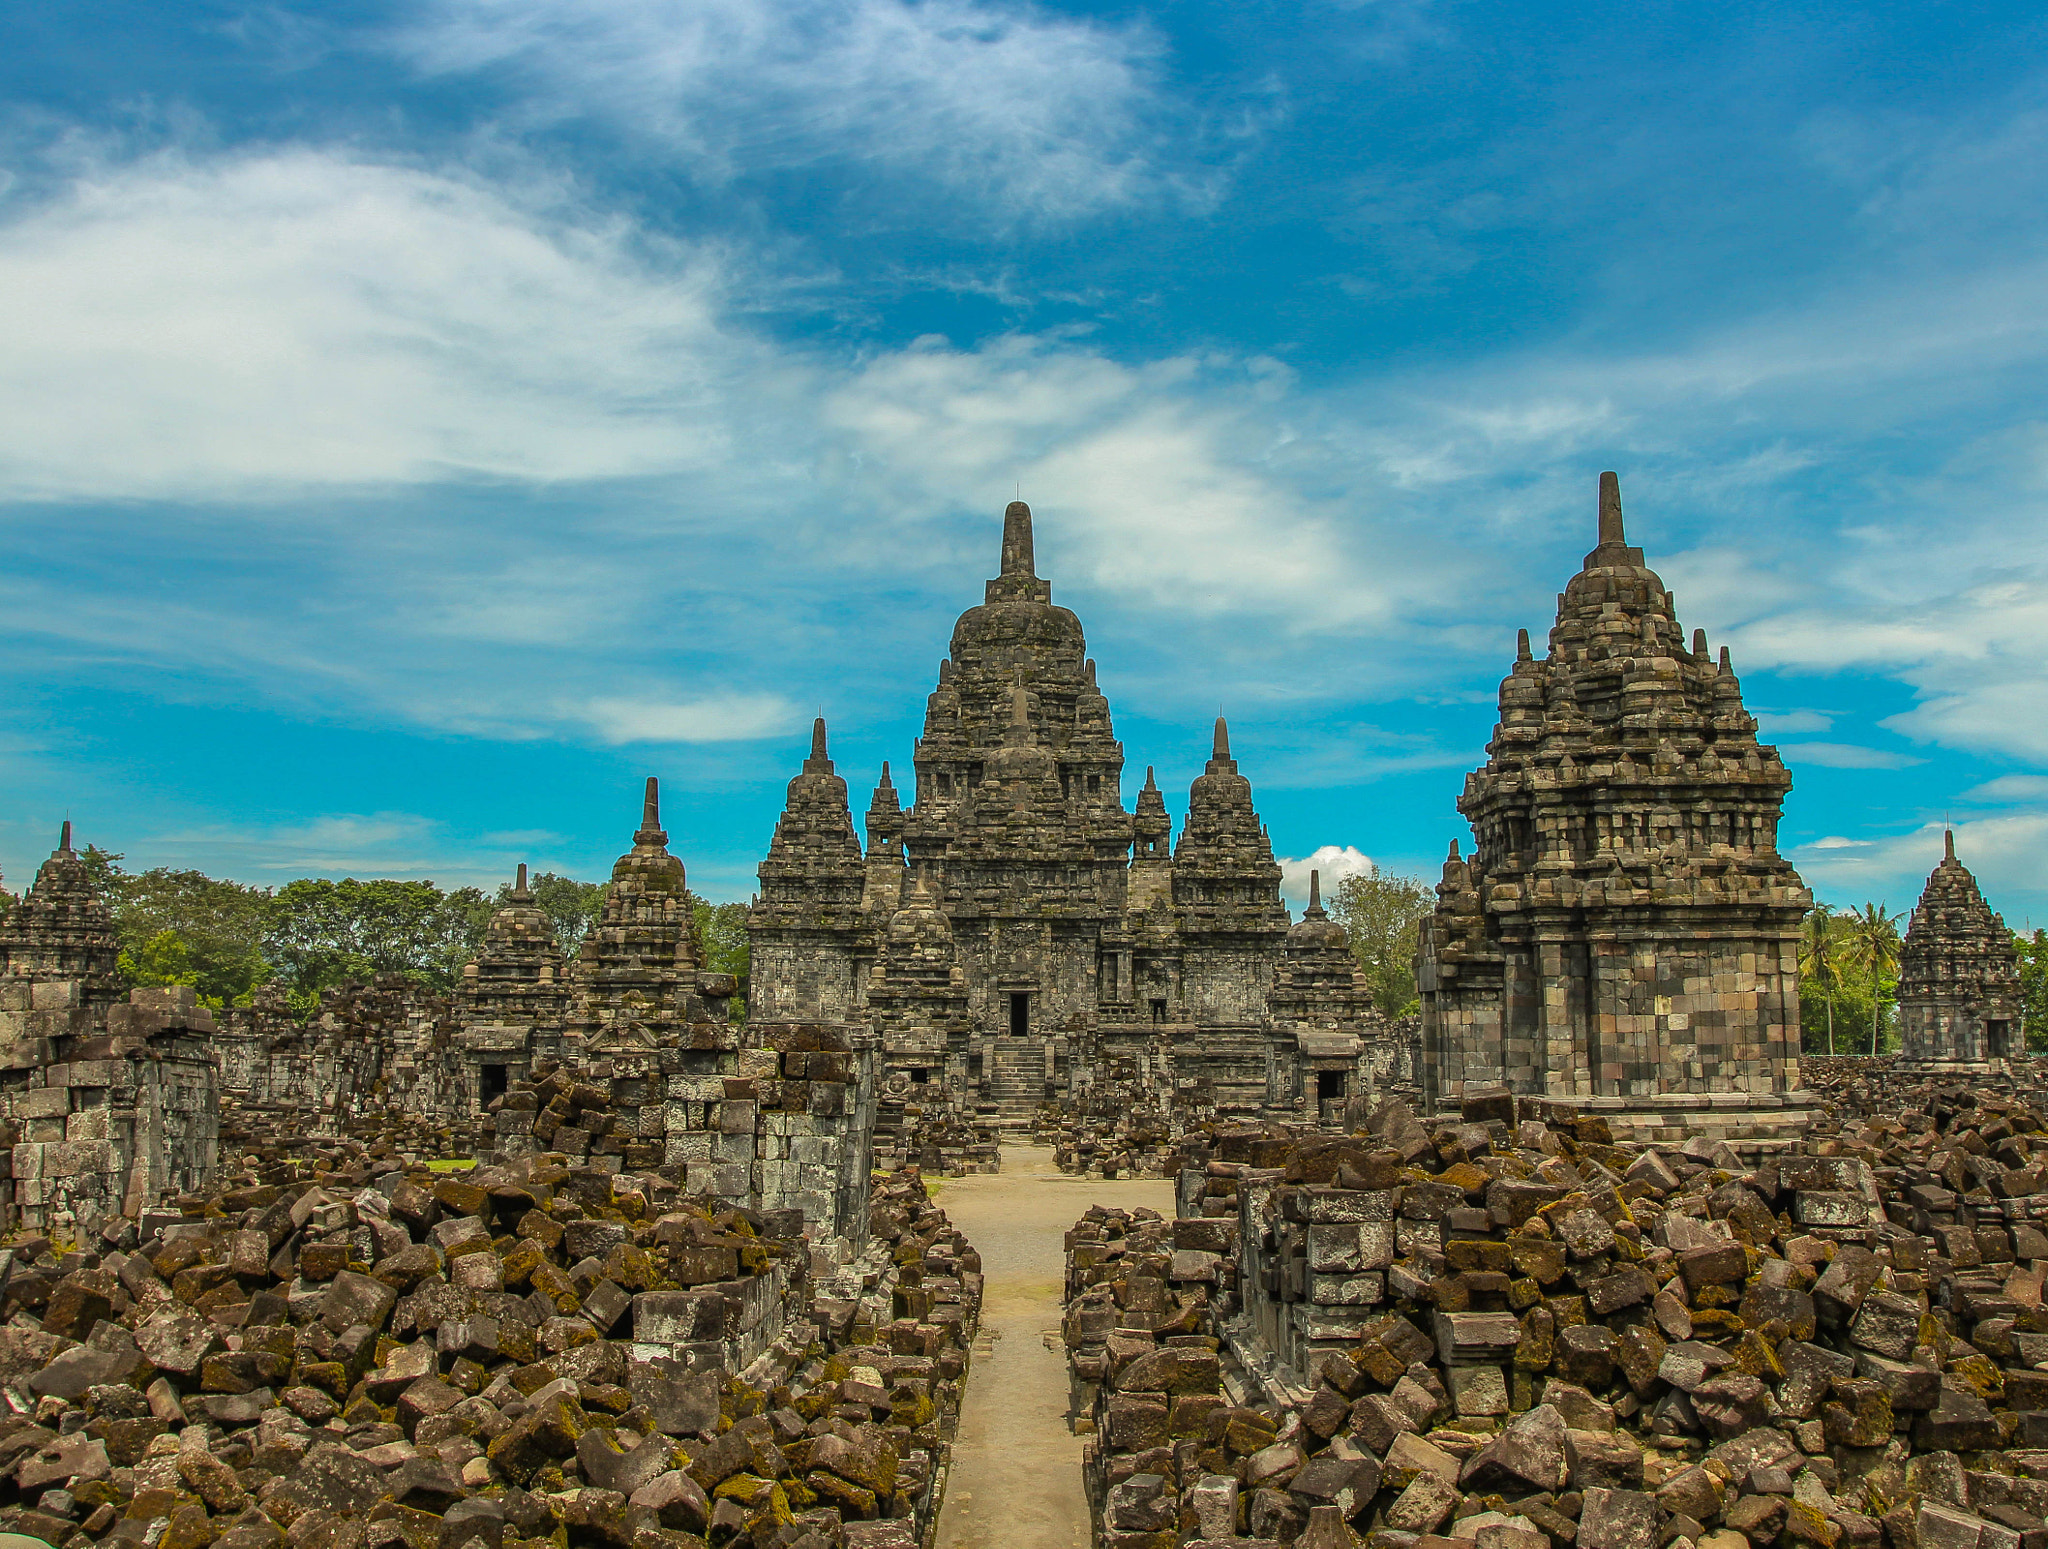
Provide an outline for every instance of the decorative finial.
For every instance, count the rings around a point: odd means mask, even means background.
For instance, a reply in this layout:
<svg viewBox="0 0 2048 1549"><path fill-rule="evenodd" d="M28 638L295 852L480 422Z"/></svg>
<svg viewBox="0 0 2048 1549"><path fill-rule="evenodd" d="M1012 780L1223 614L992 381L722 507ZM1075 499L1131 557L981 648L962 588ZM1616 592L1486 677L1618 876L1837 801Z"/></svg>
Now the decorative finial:
<svg viewBox="0 0 2048 1549"><path fill-rule="evenodd" d="M661 825L659 809L659 786L657 777L649 776L646 780L641 828L634 836L636 844L665 845L667 836Z"/></svg>
<svg viewBox="0 0 2048 1549"><path fill-rule="evenodd" d="M1031 728L1027 690L1020 683L1012 687L1012 702L1010 727L1019 734L1019 741L1030 742Z"/></svg>
<svg viewBox="0 0 2048 1549"><path fill-rule="evenodd" d="M1092 657L1084 660L1084 680L1091 689L1096 687L1096 662Z"/></svg>
<svg viewBox="0 0 2048 1549"><path fill-rule="evenodd" d="M1526 628L1518 629L1517 654L1517 661L1532 661L1532 655L1529 632Z"/></svg>
<svg viewBox="0 0 2048 1549"><path fill-rule="evenodd" d="M1725 644L1720 648L1718 662L1719 670L1722 675L1732 675L1732 666L1730 648Z"/></svg>
<svg viewBox="0 0 2048 1549"><path fill-rule="evenodd" d="M1448 861L1455 862L1461 859L1460 843L1455 837L1450 841L1448 857Z"/></svg>
<svg viewBox="0 0 2048 1549"><path fill-rule="evenodd" d="M826 722L821 714L814 719L812 738L811 756L813 760L823 761L828 759Z"/></svg>
<svg viewBox="0 0 2048 1549"><path fill-rule="evenodd" d="M881 774L879 785L880 789L893 789L889 762L884 760L881 767Z"/></svg>
<svg viewBox="0 0 2048 1549"><path fill-rule="evenodd" d="M1705 659L1709 652L1707 632L1702 628L1695 628L1693 644L1693 654L1696 659Z"/></svg>
<svg viewBox="0 0 2048 1549"><path fill-rule="evenodd" d="M1618 477L1615 472L1607 471L1599 475L1598 542L1601 547L1626 545Z"/></svg>
<svg viewBox="0 0 2048 1549"><path fill-rule="evenodd" d="M1215 721L1212 761L1220 762L1229 761L1231 757L1229 745L1227 724L1224 717L1220 716Z"/></svg>
<svg viewBox="0 0 2048 1549"><path fill-rule="evenodd" d="M1312 869L1310 875L1310 895L1308 908L1312 911L1320 910L1319 870Z"/></svg>
<svg viewBox="0 0 2048 1549"><path fill-rule="evenodd" d="M62 823L60 834L60 842L58 848L60 852L70 852L72 848L72 824L70 819L66 818Z"/></svg>
<svg viewBox="0 0 2048 1549"><path fill-rule="evenodd" d="M525 894L528 890L528 866L524 863L520 863L517 868L517 874L514 893Z"/></svg>
<svg viewBox="0 0 2048 1549"><path fill-rule="evenodd" d="M1951 861L1956 860L1953 829L1944 829L1945 859Z"/></svg>
<svg viewBox="0 0 2048 1549"><path fill-rule="evenodd" d="M1153 766L1148 765L1143 790L1157 790Z"/></svg>
<svg viewBox="0 0 2048 1549"><path fill-rule="evenodd" d="M1013 500L1005 511L1000 575L1035 577L1032 517L1030 507L1020 500Z"/></svg>

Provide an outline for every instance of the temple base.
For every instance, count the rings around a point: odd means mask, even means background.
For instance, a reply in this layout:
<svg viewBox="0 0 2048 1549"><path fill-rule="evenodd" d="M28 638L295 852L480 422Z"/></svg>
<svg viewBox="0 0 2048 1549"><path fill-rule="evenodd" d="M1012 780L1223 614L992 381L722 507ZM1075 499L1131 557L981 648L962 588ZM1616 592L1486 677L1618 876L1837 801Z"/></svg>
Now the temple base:
<svg viewBox="0 0 2048 1549"><path fill-rule="evenodd" d="M1579 1117L1604 1119L1615 1142L1676 1146L1696 1138L1725 1141L1738 1150L1756 1153L1784 1150L1796 1144L1822 1113L1818 1094L1804 1089L1782 1094L1718 1093L1625 1097L1519 1095L1517 1109L1528 1117L1563 1123Z"/></svg>

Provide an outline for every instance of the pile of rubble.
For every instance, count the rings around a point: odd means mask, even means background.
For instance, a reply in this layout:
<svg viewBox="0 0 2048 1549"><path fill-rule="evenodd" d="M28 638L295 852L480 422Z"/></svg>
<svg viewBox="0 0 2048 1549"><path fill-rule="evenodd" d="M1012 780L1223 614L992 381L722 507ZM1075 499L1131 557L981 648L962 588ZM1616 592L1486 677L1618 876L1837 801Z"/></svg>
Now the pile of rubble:
<svg viewBox="0 0 2048 1549"><path fill-rule="evenodd" d="M913 1549L936 1516L980 1299L979 1260L909 1170L872 1193L866 1244L843 1268L807 1245L797 1211L754 1211L682 1190L678 1165L614 1171L549 1151L455 1173L400 1166L358 1142L263 1157L203 1203L113 1222L86 1248L29 1238L0 1253L0 1525L62 1545L117 1541L161 1549L457 1549L545 1542L588 1549L687 1549L705 1542ZM581 1123L602 1134L611 1104L602 1089L567 1067L518 1090L535 1132L570 1105Z"/></svg>
<svg viewBox="0 0 2048 1549"><path fill-rule="evenodd" d="M1041 1114L1036 1133L1039 1143L1054 1146L1056 1167L1071 1175L1107 1178L1173 1177L1178 1167L1179 1129L1166 1111L1154 1104L1136 1104L1110 1113L1077 1112L1057 1105L1047 1105L1052 1112Z"/></svg>
<svg viewBox="0 0 2048 1549"><path fill-rule="evenodd" d="M1428 1127L1396 1108L1372 1136L1216 1132L1182 1175L1178 1221L1091 1211L1071 1235L1066 1333L1103 1545L1141 1549L1236 1538L1338 1549L1362 1535L1387 1549L1759 1549L1766 1544L1847 1549L2031 1549L2048 1540L2048 1124L2017 1094L1949 1084L1922 1107L1824 1124L1794 1152L1746 1162L1721 1142L1615 1147L1602 1126L1496 1092L1469 1095L1459 1121ZM1209 1213L1224 1186L1236 1192L1235 1219Z"/></svg>
<svg viewBox="0 0 2048 1549"><path fill-rule="evenodd" d="M929 1108L905 1103L891 1134L885 1137L878 1127L875 1151L875 1169L885 1173L911 1166L930 1176L958 1176L1000 1173L1000 1148L993 1125L971 1121L962 1114L935 1103Z"/></svg>

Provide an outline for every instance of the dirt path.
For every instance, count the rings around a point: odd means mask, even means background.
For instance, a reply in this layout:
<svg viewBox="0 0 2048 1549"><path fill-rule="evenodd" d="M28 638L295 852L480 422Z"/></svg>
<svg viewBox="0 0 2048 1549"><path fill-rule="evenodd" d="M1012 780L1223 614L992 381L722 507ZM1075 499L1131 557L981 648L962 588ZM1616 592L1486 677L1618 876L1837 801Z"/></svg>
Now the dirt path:
<svg viewBox="0 0 2048 1549"><path fill-rule="evenodd" d="M947 1179L936 1199L982 1257L985 1280L980 1332L964 1400L950 1479L935 1538L939 1549L1088 1549L1090 1531L1080 1474L1082 1439L1068 1434L1064 1418L1068 1392L1064 1352L1059 1345L1064 1233L1091 1203L1172 1211L1172 1185L1165 1180L1112 1181L1069 1178L1054 1169L1051 1148L1004 1146L1001 1175Z"/></svg>

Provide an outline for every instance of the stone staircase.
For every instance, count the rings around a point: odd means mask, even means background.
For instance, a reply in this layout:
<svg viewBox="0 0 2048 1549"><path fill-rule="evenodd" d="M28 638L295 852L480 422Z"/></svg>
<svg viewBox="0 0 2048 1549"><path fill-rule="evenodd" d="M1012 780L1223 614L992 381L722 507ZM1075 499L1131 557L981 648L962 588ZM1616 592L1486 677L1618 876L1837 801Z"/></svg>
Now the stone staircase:
<svg viewBox="0 0 2048 1549"><path fill-rule="evenodd" d="M1035 1120L1044 1092L1044 1057L1042 1044L1037 1039L999 1038L994 1043L991 1053L992 1067L988 1073L988 1106L992 1105L998 1125L1005 1130L1030 1128Z"/></svg>

